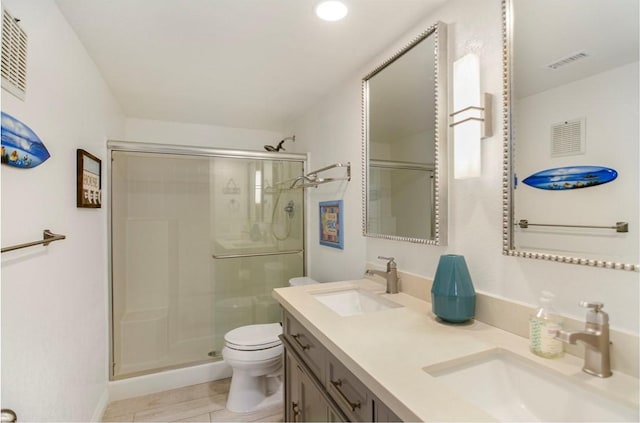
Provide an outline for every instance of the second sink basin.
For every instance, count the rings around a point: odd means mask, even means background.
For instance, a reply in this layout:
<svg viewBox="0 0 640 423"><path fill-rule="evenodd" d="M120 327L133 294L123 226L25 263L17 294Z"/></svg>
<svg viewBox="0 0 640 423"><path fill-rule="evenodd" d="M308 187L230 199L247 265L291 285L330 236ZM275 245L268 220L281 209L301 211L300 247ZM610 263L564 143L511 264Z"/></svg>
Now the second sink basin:
<svg viewBox="0 0 640 423"><path fill-rule="evenodd" d="M311 295L320 302L328 307L340 316L347 316L358 315L393 308L402 307L401 305L385 299L375 294L359 289L349 289L345 290L317 293Z"/></svg>
<svg viewBox="0 0 640 423"><path fill-rule="evenodd" d="M423 368L427 373L437 378L468 401L502 421L577 421L581 422L596 421L638 421L639 413L638 409L632 405L606 396L592 388L519 355L503 349L498 348Z"/></svg>

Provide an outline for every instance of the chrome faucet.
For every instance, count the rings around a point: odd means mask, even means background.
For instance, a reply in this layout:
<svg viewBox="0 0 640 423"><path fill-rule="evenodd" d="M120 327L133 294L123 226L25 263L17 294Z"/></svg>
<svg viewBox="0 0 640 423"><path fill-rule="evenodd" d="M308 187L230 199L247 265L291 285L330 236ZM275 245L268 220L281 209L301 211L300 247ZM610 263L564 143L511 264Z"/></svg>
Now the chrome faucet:
<svg viewBox="0 0 640 423"><path fill-rule="evenodd" d="M399 292L399 288L397 270L397 265L395 262L393 257L388 257L378 256L378 260L379 259L387 260L387 268L386 272L370 269L366 270L365 274L370 275L378 275L386 279L386 293L395 294Z"/></svg>
<svg viewBox="0 0 640 423"><path fill-rule="evenodd" d="M585 329L582 331L567 331L561 330L556 334L556 338L568 344L576 344L577 341L582 341L585 345L585 351L583 371L589 374L603 378L613 375L610 368L610 350L609 331L608 314L602 311L603 303L595 302L591 303L583 301L580 301L579 305L588 309L586 317Z"/></svg>

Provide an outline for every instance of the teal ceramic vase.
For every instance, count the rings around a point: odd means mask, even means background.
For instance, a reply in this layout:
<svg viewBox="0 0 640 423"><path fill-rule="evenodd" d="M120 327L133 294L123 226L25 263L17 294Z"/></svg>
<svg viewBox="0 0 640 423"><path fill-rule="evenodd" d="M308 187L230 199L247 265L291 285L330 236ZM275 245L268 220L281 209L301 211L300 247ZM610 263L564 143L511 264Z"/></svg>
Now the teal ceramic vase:
<svg viewBox="0 0 640 423"><path fill-rule="evenodd" d="M473 318L475 314L475 302L476 296L470 274L463 255L442 255L440 258L431 290L432 308L434 314L444 321L456 323L461 323Z"/></svg>

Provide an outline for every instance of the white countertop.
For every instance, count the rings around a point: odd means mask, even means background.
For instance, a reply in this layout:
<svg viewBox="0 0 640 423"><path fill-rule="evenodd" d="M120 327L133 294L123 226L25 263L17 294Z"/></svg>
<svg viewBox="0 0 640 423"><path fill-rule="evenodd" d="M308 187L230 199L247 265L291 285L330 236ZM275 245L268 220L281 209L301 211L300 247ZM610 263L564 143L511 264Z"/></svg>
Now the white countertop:
<svg viewBox="0 0 640 423"><path fill-rule="evenodd" d="M582 359L566 354L561 359L547 360L530 353L527 339L477 321L457 325L440 323L431 311L431 304L406 294L384 294L384 285L369 279L354 280L274 289L274 298L297 319L335 356L377 396L400 417L406 421L495 421L493 417L468 402L464 398L424 371L423 367L495 348L507 349L597 389L633 404L638 404L639 388L637 379L617 372L610 378L602 379L582 373ZM341 317L309 294L347 288L356 288L379 293L384 297L405 306L355 316Z"/></svg>

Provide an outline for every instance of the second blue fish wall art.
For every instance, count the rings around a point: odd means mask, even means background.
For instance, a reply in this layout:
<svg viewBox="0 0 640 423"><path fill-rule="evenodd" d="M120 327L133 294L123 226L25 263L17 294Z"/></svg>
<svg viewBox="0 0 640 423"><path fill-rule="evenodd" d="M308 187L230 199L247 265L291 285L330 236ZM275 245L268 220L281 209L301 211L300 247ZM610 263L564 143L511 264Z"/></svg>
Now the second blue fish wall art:
<svg viewBox="0 0 640 423"><path fill-rule="evenodd" d="M610 182L616 179L618 175L617 171L610 168L599 166L569 166L549 169L541 171L529 176L522 181L525 184L535 188L547 190L567 190L592 187Z"/></svg>
<svg viewBox="0 0 640 423"><path fill-rule="evenodd" d="M49 158L50 154L41 139L25 124L7 113L1 112L1 159L2 163L15 167L22 168L32 168L38 166Z"/></svg>

